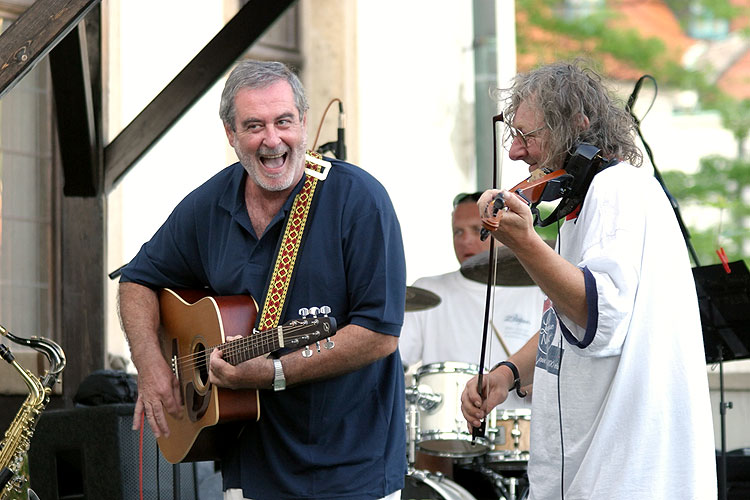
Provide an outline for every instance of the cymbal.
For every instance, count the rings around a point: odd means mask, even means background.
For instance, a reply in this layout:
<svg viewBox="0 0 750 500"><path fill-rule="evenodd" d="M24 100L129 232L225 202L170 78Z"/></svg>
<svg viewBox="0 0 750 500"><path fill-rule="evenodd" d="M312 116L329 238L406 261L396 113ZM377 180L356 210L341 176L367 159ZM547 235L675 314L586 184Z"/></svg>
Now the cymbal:
<svg viewBox="0 0 750 500"><path fill-rule="evenodd" d="M495 284L503 286L527 286L536 284L531 278L513 253L505 246L495 246L496 277ZM460 270L461 274L468 279L478 282L486 284L488 279L490 263L489 256L489 250L468 258L462 264Z"/></svg>
<svg viewBox="0 0 750 500"><path fill-rule="evenodd" d="M407 286L406 293L406 302L405 311L409 312L414 311L419 311L429 309L438 305L441 301L440 297L432 292L418 287L411 286Z"/></svg>

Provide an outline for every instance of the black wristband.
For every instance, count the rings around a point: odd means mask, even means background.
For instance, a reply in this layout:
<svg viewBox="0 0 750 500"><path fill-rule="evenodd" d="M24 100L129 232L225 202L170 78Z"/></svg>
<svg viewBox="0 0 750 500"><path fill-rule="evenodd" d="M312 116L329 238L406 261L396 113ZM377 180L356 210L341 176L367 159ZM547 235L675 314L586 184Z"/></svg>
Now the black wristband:
<svg viewBox="0 0 750 500"><path fill-rule="evenodd" d="M502 361L496 364L490 371L492 371L501 366L507 366L512 372L514 379L513 386L508 390L510 391L515 390L517 394L520 398L524 398L527 394L527 393L521 390L520 381L520 375L518 370L514 363L507 361Z"/></svg>

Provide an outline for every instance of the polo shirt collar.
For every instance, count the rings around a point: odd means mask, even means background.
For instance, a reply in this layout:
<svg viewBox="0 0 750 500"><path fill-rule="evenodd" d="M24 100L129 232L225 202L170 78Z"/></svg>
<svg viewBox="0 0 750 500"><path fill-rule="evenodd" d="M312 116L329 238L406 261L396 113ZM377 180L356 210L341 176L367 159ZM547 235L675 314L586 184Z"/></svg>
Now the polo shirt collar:
<svg viewBox="0 0 750 500"><path fill-rule="evenodd" d="M237 222L250 233L254 234L245 203L244 194L244 187L247 173L241 163L237 162L229 168L233 169L230 179L219 200L219 206L228 211ZM284 220L291 209L292 204L295 197L302 189L306 175L303 175L294 188L285 202L280 212L276 214L269 224L269 227L274 225L280 220Z"/></svg>

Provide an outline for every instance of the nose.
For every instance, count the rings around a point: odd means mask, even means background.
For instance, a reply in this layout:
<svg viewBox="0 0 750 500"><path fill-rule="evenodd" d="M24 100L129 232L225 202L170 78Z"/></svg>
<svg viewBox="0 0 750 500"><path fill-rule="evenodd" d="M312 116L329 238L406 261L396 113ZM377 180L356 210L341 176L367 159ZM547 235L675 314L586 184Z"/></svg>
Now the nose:
<svg viewBox="0 0 750 500"><path fill-rule="evenodd" d="M514 161L522 159L527 154L527 149L522 140L519 136L514 137L509 150L509 158Z"/></svg>
<svg viewBox="0 0 750 500"><path fill-rule="evenodd" d="M278 132L274 126L265 127L265 131L263 139L263 145L270 149L274 149L279 146L282 141Z"/></svg>

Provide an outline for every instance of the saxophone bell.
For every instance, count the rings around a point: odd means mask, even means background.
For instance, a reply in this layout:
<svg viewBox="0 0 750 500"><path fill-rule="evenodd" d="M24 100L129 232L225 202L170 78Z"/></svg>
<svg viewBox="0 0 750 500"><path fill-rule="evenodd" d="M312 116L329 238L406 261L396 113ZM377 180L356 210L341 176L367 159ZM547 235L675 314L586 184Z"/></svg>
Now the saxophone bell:
<svg viewBox="0 0 750 500"><path fill-rule="evenodd" d="M0 343L0 357L13 366L26 383L29 393L27 397L0 443L0 500L7 499L11 493L23 494L22 488L27 481L23 468L33 432L40 416L49 401L52 389L66 365L65 355L60 346L51 340L40 337L23 338L15 336L0 324L0 334L18 344L28 346L45 355L51 365L42 377L38 377L18 363L8 346ZM25 492L29 500L38 499L32 490L28 489Z"/></svg>

